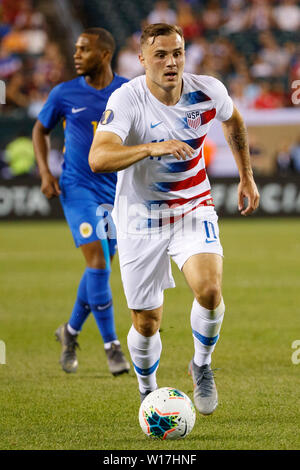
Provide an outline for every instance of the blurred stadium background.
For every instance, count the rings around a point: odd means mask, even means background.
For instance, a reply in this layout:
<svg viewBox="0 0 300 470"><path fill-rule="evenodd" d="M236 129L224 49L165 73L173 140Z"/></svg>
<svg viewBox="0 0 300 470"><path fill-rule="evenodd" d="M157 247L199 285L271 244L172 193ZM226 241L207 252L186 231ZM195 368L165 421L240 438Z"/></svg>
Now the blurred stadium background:
<svg viewBox="0 0 300 470"><path fill-rule="evenodd" d="M262 203L257 215L296 215L300 213L299 190L300 158L300 40L300 2L295 0L180 0L176 1L132 0L51 0L0 0L0 75L2 95L6 87L6 103L1 105L0 128L0 219L63 217L57 200L49 204L38 191L39 186L31 139L32 126L49 92L55 84L75 76L72 57L76 38L85 27L100 26L109 29L117 41L117 50L113 63L115 72L130 78L143 73L137 58L141 28L148 22L175 22L183 28L186 39L186 71L214 75L222 80L245 118L248 128L252 163L262 194ZM237 172L236 167L221 130L221 125L217 124L209 135L205 150L209 173L214 185L215 201L220 215L237 215L234 194ZM62 158L63 136L62 128L58 127L52 135L51 169L59 177Z"/></svg>

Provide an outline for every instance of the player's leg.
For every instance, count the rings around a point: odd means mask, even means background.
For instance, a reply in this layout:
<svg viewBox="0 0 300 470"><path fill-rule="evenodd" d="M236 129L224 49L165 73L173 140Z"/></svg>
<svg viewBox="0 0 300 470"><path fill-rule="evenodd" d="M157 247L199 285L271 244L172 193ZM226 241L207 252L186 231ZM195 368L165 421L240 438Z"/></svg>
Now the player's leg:
<svg viewBox="0 0 300 470"><path fill-rule="evenodd" d="M138 382L141 399L148 393L157 388L156 375L162 349L159 328L162 316L163 294L164 289L176 286L172 277L170 262L167 252L168 241L143 238L130 238L118 236L118 245L121 273L124 290L128 306L132 313L132 326L128 334L127 343Z"/></svg>
<svg viewBox="0 0 300 470"><path fill-rule="evenodd" d="M132 310L132 319L133 323L127 337L128 347L134 367L135 372L138 380L141 402L146 395L157 388L156 374L160 359L162 349L162 345L159 330L162 316L163 306L150 310Z"/></svg>
<svg viewBox="0 0 300 470"><path fill-rule="evenodd" d="M76 349L78 346L77 339L78 335L81 330L84 323L90 312L90 307L88 303L87 286L87 273L85 271L80 281L79 286L77 291L77 295L70 318L68 322L58 327L55 333L57 340L62 344L62 351L60 359L61 366L65 372L76 372L78 366L78 362L76 353Z"/></svg>
<svg viewBox="0 0 300 470"><path fill-rule="evenodd" d="M94 241L80 246L86 261L87 291L88 301L103 340L109 368L113 375L118 375L129 371L130 366L123 353L116 333L114 317L113 300L109 281L110 277L110 260L114 254L112 251L112 246L105 237L105 239Z"/></svg>
<svg viewBox="0 0 300 470"><path fill-rule="evenodd" d="M109 283L110 271L110 259L115 251L115 244L108 242L106 233L103 228L103 215L97 216L98 205L93 200L71 200L60 197L66 218L72 233L76 246L80 247L85 258L87 266L85 270L78 289L77 296L69 321L58 329L56 334L62 345L61 363L64 370L68 372L75 372L78 364L76 353L77 337L89 313L92 310L104 342L110 369L113 374L121 373L129 370L129 365L122 352L115 331L112 297Z"/></svg>
<svg viewBox="0 0 300 470"><path fill-rule="evenodd" d="M78 365L76 350L78 346L77 339L78 335L81 330L83 325L91 311L88 300L87 287L87 273L84 271L78 286L76 299L69 320L65 323L58 327L55 333L57 340L61 343L62 347L60 361L62 368L65 372L76 372ZM60 199L65 216L73 237L76 247L79 247L82 241L93 233L93 228L91 224L81 219L81 209L84 202L70 199L60 196Z"/></svg>
<svg viewBox="0 0 300 470"><path fill-rule="evenodd" d="M194 295L194 300L191 313L191 323L195 346L195 351L194 362L199 366L211 363L211 355L218 339L225 309L221 291L223 258L219 255L211 253L201 253L192 256L187 260L182 269L184 275Z"/></svg>
<svg viewBox="0 0 300 470"><path fill-rule="evenodd" d="M194 393L195 405L202 414L211 414L217 406L217 393L211 368L211 355L218 339L225 309L222 297L221 286L222 282L223 252L219 237L218 218L213 207L201 207L184 217L182 227L177 223L171 240L169 250L172 257L182 271L194 295L194 299L191 314L191 323L195 348L194 357L190 364L195 386Z"/></svg>
<svg viewBox="0 0 300 470"><path fill-rule="evenodd" d="M104 251L100 239L92 242L81 245L80 247L86 262L86 268L85 272L87 280L87 296L90 308L94 315L97 325L102 337L105 346L109 347L111 343L117 340L112 309L112 299L109 282L110 272L110 265L104 255Z"/></svg>
<svg viewBox="0 0 300 470"><path fill-rule="evenodd" d="M221 291L222 275L222 267L223 261L221 255L210 253L201 253L190 257L183 266L182 270L188 283L192 290L194 295L194 299L191 314L191 323L194 342L194 356L190 364L190 372L193 378L194 384L194 397L195 405L202 414L211 414L215 409L218 403L218 397L213 374L211 367L211 356L219 337L225 309Z"/></svg>

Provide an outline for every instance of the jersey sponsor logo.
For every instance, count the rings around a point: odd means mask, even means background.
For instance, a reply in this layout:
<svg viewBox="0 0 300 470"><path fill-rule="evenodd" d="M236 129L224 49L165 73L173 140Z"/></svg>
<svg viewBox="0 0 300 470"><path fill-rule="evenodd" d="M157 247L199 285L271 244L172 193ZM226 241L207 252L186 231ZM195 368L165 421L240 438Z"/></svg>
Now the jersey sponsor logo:
<svg viewBox="0 0 300 470"><path fill-rule="evenodd" d="M83 238L88 238L92 235L93 231L93 228L91 224L86 222L82 222L84 223L81 223L79 229L80 233Z"/></svg>
<svg viewBox="0 0 300 470"><path fill-rule="evenodd" d="M111 122L114 118L114 112L112 110L108 109L104 111L101 117L100 122L103 125L105 125Z"/></svg>
<svg viewBox="0 0 300 470"><path fill-rule="evenodd" d="M195 111L190 111L186 113L187 121L188 126L193 129L195 130L199 128L201 124L201 114L200 110L193 110Z"/></svg>
<svg viewBox="0 0 300 470"><path fill-rule="evenodd" d="M87 107L77 108L73 107L72 109L72 113L75 114L83 111L87 109Z"/></svg>
<svg viewBox="0 0 300 470"><path fill-rule="evenodd" d="M163 121L159 121L161 122L153 123L151 121L151 126L150 124L151 128L154 128L158 126L163 123Z"/></svg>

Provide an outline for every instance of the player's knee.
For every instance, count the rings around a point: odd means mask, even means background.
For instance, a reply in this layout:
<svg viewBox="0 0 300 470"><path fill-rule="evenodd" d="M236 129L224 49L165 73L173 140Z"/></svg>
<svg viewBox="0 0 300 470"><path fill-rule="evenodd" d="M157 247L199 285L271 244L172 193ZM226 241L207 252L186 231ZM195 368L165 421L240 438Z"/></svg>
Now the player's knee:
<svg viewBox="0 0 300 470"><path fill-rule="evenodd" d="M147 337L153 336L157 331L159 329L153 324L142 324L144 325L139 325L139 329L138 331L142 336Z"/></svg>
<svg viewBox="0 0 300 470"><path fill-rule="evenodd" d="M195 295L196 299L200 305L208 309L212 310L216 308L220 303L222 295L221 292L221 285L220 287L217 283L211 284L205 283L200 286Z"/></svg>
<svg viewBox="0 0 300 470"><path fill-rule="evenodd" d="M104 258L94 257L96 258L92 258L87 262L87 266L90 268L97 269L106 269L106 262Z"/></svg>
<svg viewBox="0 0 300 470"><path fill-rule="evenodd" d="M95 269L105 269L107 268L106 264L107 264L104 254L103 249L100 243L100 241L95 241L97 242L92 242L81 246L82 251L85 258L87 267Z"/></svg>
<svg viewBox="0 0 300 470"><path fill-rule="evenodd" d="M160 325L160 321L156 316L152 316L150 311L149 313L145 311L134 310L133 313L133 321L135 329L139 332L142 336L147 337L153 336L158 330Z"/></svg>
<svg viewBox="0 0 300 470"><path fill-rule="evenodd" d="M106 269L106 261L104 256L102 252L99 250L94 249L89 251L88 255L85 255L86 259L87 266L90 268L97 269Z"/></svg>

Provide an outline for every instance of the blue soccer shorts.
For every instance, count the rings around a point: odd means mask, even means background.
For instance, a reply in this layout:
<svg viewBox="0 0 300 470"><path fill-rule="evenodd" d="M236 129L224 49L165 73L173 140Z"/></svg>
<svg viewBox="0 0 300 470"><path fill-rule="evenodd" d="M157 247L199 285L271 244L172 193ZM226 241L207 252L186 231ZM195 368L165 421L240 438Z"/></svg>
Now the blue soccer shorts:
<svg viewBox="0 0 300 470"><path fill-rule="evenodd" d="M66 219L72 233L76 247L95 241L100 240L102 245L103 252L106 260L109 261L109 258L115 254L117 248L116 233L115 227L109 210L106 210L95 201L91 200L71 199L60 196L60 199Z"/></svg>

